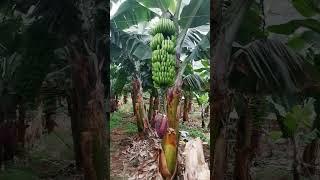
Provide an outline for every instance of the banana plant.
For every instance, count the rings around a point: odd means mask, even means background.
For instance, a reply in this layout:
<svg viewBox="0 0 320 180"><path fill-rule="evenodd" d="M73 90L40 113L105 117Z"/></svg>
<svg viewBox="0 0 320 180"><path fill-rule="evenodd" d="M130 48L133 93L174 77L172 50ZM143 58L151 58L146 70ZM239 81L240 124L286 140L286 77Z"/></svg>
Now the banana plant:
<svg viewBox="0 0 320 180"><path fill-rule="evenodd" d="M286 108L279 104L275 102L269 96L268 101L275 107L273 108L277 111L278 117L283 123L285 132L290 140L293 146L293 150L294 152L292 168L293 168L293 174L294 180L300 179L300 174L297 168L300 164L298 154L298 142L308 143L312 142L319 135L320 131L316 129L312 130L312 125L317 115L315 111L314 102L315 104L315 98L309 98L303 101L303 103ZM309 133L305 133L306 130Z"/></svg>
<svg viewBox="0 0 320 180"><path fill-rule="evenodd" d="M205 110L209 105L209 97L207 92L204 93L200 93L202 94L196 93L194 93L195 96L197 100L197 102L201 109L202 127L203 128L205 128L205 121L204 123L205 117Z"/></svg>
<svg viewBox="0 0 320 180"><path fill-rule="evenodd" d="M209 8L206 4L210 4L208 0L197 1L193 0L189 1L180 0L172 1L148 1L138 0L130 2L141 8L141 11L136 11L132 14L132 9L126 7L129 1L123 1L115 12L111 19L111 25L126 32L131 35L137 33L145 39L147 43L151 41L145 36L146 32L141 30L141 27L145 27L145 29L151 29L155 23L159 20L159 17L168 18L174 21L176 30L178 33L176 52L178 63L182 54L187 55L181 66L178 66L179 72L174 86L168 89L167 96L167 115L169 123L169 128L171 128L170 135L167 133L163 141L164 157L165 161L161 161L161 167L165 167L162 171L162 175L167 178L172 178L175 176L177 161L178 126L177 125L178 120L177 111L182 92L183 78L184 71L186 66L190 61L197 60L195 55L202 53L209 49L208 36L200 35L198 31L189 28L196 28L204 25L208 26L209 20ZM188 42L194 42L194 45L198 48L188 49L183 47L182 44ZM117 18L121 19L124 17L128 17L127 13L133 15L127 20L122 22L122 20L117 20ZM208 38L207 39L206 43L200 43L204 37ZM205 33L204 31L202 34L208 33L208 27Z"/></svg>
<svg viewBox="0 0 320 180"><path fill-rule="evenodd" d="M243 2L237 1L233 1L229 7L224 11L222 1L215 1L216 10L213 14L214 18L218 25L213 37L214 45L212 48L213 60L209 63L213 71L210 77L214 82L210 88L214 90L210 98L213 106L211 118L214 118L212 138L214 142L213 145L214 156L210 156L215 160L211 169L214 165L213 178L220 179L224 176L226 156L224 152L226 146L224 122L226 123L230 108L231 100L227 94L231 91L248 95L261 95L283 93L296 93L301 92L306 84L314 81L313 77L309 70L312 69L302 56L293 52L285 43L268 39L268 32L264 32L265 29L260 30L260 26L262 21L257 13L257 3L250 1ZM244 176L236 176L240 179L244 179L248 177L248 168L243 168L243 164L238 164L239 169L247 172L238 172ZM254 14L256 19L253 21L247 21L248 14ZM254 33L244 36L238 35L244 33L255 29ZM248 24L253 28L245 29ZM263 39L251 41L259 37Z"/></svg>
<svg viewBox="0 0 320 180"><path fill-rule="evenodd" d="M183 112L183 121L188 121L188 116L191 109L193 97L194 97L194 93L192 92L201 92L206 91L209 83L209 81L201 76L201 74L197 73L194 68L196 68L190 64L188 64L186 68L185 72L183 76L183 84L182 86L184 99L183 108L184 109L180 112Z"/></svg>
<svg viewBox="0 0 320 180"><path fill-rule="evenodd" d="M11 100L11 111L19 110L18 133L18 140L24 147L25 126L26 128L25 119L25 111L27 107L33 108L36 104L35 100L39 94L42 83L46 75L50 70L50 64L56 60L53 54L53 48L57 45L55 41L51 41L45 25L39 22L36 22L30 18L27 17L28 13L14 13L14 8L10 8L15 4L9 3L4 6L7 11L1 18L0 33L1 31L0 40L0 62L1 66L0 75L1 73L0 82L0 91L5 88L12 95L19 99L19 101ZM6 102L1 99L1 106L5 106ZM36 71L32 70L34 69L39 69Z"/></svg>
<svg viewBox="0 0 320 180"><path fill-rule="evenodd" d="M314 0L306 0L304 1L298 0L291 2L293 6L302 17L298 19L293 19L286 23L275 25L268 27L269 31L278 34L288 35L287 45L298 52L314 66L319 73L320 71L320 59L320 50L319 52L320 43L319 45L320 35L319 2ZM303 158L305 163L311 164L311 166L305 169L312 174L314 174L315 170L312 166L315 165L315 158L317 153L316 151L317 141L319 137L307 145L304 151L304 156ZM310 84L310 87L304 92L308 95L314 97L319 101L319 92L318 83L314 82ZM314 124L314 129L320 129L318 117ZM319 114L319 109L316 109L317 113ZM319 77L317 74L312 77Z"/></svg>
<svg viewBox="0 0 320 180"><path fill-rule="evenodd" d="M170 179L174 177L176 173L177 159L178 145L177 145L179 141L178 138L179 129L178 124L178 119L179 115L177 113L178 108L180 99L182 95L183 76L186 66L190 60L193 60L189 54L180 67L178 73L176 77L176 80L173 86L168 88L166 95L167 101L167 106L166 108L168 120L168 124L169 126L164 136L163 140L163 144L164 154L165 158L160 158L162 159L160 167L163 167L161 172L163 176ZM178 24L182 27L186 28L181 30L181 35L179 35L177 39L176 56L178 56L178 61L183 49L182 45L184 41L185 43L187 33L190 27L196 26L196 22L190 19L189 21L186 21L186 24ZM190 5L195 5L191 15L196 14L197 11L202 7L204 3L200 1L196 2L192 0L189 5L185 7L188 8L193 7ZM185 9L181 11L183 15L186 12ZM174 19L173 20L174 22L178 22ZM182 23L185 21L178 21Z"/></svg>

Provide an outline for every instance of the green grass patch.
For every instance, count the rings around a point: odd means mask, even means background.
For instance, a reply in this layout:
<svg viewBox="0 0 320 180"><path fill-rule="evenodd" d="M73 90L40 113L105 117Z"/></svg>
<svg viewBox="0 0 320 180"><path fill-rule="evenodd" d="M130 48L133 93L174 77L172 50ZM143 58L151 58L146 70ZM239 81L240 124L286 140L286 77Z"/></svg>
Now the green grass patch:
<svg viewBox="0 0 320 180"><path fill-rule="evenodd" d="M275 141L281 138L282 136L282 132L280 131L271 131L270 134L270 139L271 137L272 141Z"/></svg>
<svg viewBox="0 0 320 180"><path fill-rule="evenodd" d="M111 130L120 126L122 120L122 116L121 114L123 113L119 112L115 112L111 113L110 128Z"/></svg>
<svg viewBox="0 0 320 180"><path fill-rule="evenodd" d="M138 132L138 129L136 124L129 122L127 122L125 126L125 132L129 134L133 134Z"/></svg>
<svg viewBox="0 0 320 180"><path fill-rule="evenodd" d="M0 173L0 179L3 180L37 180L39 179L35 173L31 170L27 169L17 169L11 168L13 169L8 169Z"/></svg>
<svg viewBox="0 0 320 180"><path fill-rule="evenodd" d="M184 124L180 124L180 130L186 131L190 133L188 134L193 138L199 137L201 140L205 142L210 143L210 141L208 137L207 138L203 130L201 129L192 128L188 127Z"/></svg>
<svg viewBox="0 0 320 180"><path fill-rule="evenodd" d="M199 137L201 140L209 143L209 139L206 137L202 131L195 129L191 129L189 132L190 136L194 138Z"/></svg>
<svg viewBox="0 0 320 180"><path fill-rule="evenodd" d="M125 114L132 113L133 113L133 107L131 101L129 101L125 104L122 104L119 108L118 112Z"/></svg>
<svg viewBox="0 0 320 180"><path fill-rule="evenodd" d="M34 159L39 160L48 158L66 160L72 160L74 159L73 154L73 146L72 137L70 133L69 132L55 131L55 132L42 136L39 141L37 145L30 151L30 155L32 159Z"/></svg>
<svg viewBox="0 0 320 180"><path fill-rule="evenodd" d="M137 125L134 123L125 118L123 118L126 113L120 110L119 111L112 113L111 116L110 126L111 130L115 128L121 128L123 129L125 133L129 134L133 134L138 132Z"/></svg>

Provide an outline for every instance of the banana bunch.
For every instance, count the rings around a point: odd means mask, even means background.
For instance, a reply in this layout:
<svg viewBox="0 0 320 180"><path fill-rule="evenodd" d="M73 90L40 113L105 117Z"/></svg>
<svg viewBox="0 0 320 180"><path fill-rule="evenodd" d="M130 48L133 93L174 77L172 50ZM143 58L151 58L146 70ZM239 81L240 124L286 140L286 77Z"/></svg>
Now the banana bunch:
<svg viewBox="0 0 320 180"><path fill-rule="evenodd" d="M174 23L170 19L166 19L162 18L162 20L161 18L159 22L151 31L151 35L153 35L153 36L159 33L166 34L164 35L170 36L175 34L175 27Z"/></svg>
<svg viewBox="0 0 320 180"><path fill-rule="evenodd" d="M171 35L171 36L170 40L175 44L176 44L176 40L177 40L175 35Z"/></svg>
<svg viewBox="0 0 320 180"><path fill-rule="evenodd" d="M162 42L162 49L168 52L168 53L173 54L175 51L175 44L170 40L165 40L163 41Z"/></svg>
<svg viewBox="0 0 320 180"><path fill-rule="evenodd" d="M160 87L167 86L171 85L174 81L175 73L175 57L172 55L163 50L156 50L154 54L153 52L152 59L152 77L154 81L155 85Z"/></svg>
<svg viewBox="0 0 320 180"><path fill-rule="evenodd" d="M162 41L164 41L164 37L162 33L159 33L157 34L153 37L151 42L150 45L151 49L153 50L160 49L160 45L162 44Z"/></svg>
<svg viewBox="0 0 320 180"><path fill-rule="evenodd" d="M175 48L176 44L175 27L172 21L168 19L161 19L157 25L152 29L151 33L153 37L150 43L150 46L153 51L152 54L152 78L156 87L166 87L172 85L174 81L176 72L175 71L175 66L176 62L175 57Z"/></svg>

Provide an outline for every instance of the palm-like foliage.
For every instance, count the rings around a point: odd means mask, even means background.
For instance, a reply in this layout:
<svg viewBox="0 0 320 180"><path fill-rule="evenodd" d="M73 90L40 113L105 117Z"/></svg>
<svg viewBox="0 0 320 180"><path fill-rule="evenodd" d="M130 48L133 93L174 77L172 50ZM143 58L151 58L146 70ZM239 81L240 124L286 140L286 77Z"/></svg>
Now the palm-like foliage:
<svg viewBox="0 0 320 180"><path fill-rule="evenodd" d="M116 12L111 14L111 25L115 27L120 29L124 29L128 28L133 25L135 25L141 22L146 22L150 20L157 15L155 13L144 6L139 2L135 0L125 0L127 1L123 1Z"/></svg>
<svg viewBox="0 0 320 180"><path fill-rule="evenodd" d="M122 56L126 56L129 58L126 60L137 61L144 61L150 59L151 59L151 48L137 36L129 34L121 30L111 27L111 40L110 38L111 44L111 53L112 59L114 59Z"/></svg>
<svg viewBox="0 0 320 180"><path fill-rule="evenodd" d="M134 72L142 72L140 75L142 79L143 87L150 89L153 85L151 77L151 50L148 45L150 36L149 36L148 32L142 31L140 27L147 27L147 29L153 26L153 23L147 23L151 18L140 19L140 21L134 21L135 23L131 24L130 28L126 30L121 30L121 27L116 25L118 21L116 17L125 17L126 13L132 13L132 11L126 8L128 1L123 1L118 10L112 18L111 27L111 52L112 58L116 64L121 64L121 67L125 68L128 75ZM188 29L185 34L180 35L177 39L181 39L181 43L182 53L186 54L188 62L191 60L197 60L201 57L208 57L209 43L209 37L208 35L209 25L200 24L203 26ZM142 11L156 11L151 8L159 8L157 9L162 13L167 11L161 11L170 7L176 7L175 3L178 7L179 2L171 1L158 1L152 2L142 1L138 1L140 6L142 5L148 8ZM181 10L177 13L181 15L179 19L185 24L187 19L191 28L193 23L195 23L195 17L187 17L187 12L184 8L190 8L195 4L199 4L203 9L205 3L199 3L196 1L191 1L190 4L184 4L184 1L180 3ZM185 82L189 83L189 85L199 88L200 78L193 75L187 78ZM204 24L208 23L208 19L204 17L203 13L209 13L208 9L194 12L195 16L200 16ZM175 13L171 9L171 14ZM197 13L202 13L202 15L198 15ZM145 25L141 24L142 21ZM137 3L133 1L132 3ZM190 16L189 12L188 16Z"/></svg>
<svg viewBox="0 0 320 180"><path fill-rule="evenodd" d="M216 94L227 94L228 90L228 86L235 89L239 94L249 96L255 96L263 94L272 94L295 93L301 91L306 81L310 81L310 73L306 73L308 65L306 61L299 55L294 52L283 43L277 41L266 39L249 42L253 39L260 38L265 38L265 34L260 29L260 18L256 12L252 13L253 8L249 11L240 11L246 8L244 4L251 1L242 2L240 1L233 1L231 7L227 9L227 14L224 14L222 25L223 37L217 40L217 49L214 49L215 58L214 59L216 64L212 64L215 70L215 82L218 87L214 87ZM219 132L221 123L223 124L228 113L228 106L223 106L228 103L228 96L223 96L214 105L213 110L215 118L214 133ZM245 146L255 145L250 140L245 143L241 141L247 135L253 133L250 129L250 127L246 128L245 133L242 133L240 125L239 132L239 158L244 159L247 157L242 157L241 150L246 148ZM243 161L236 164L235 172L239 171L236 177L240 176L249 172L244 172ZM244 117L248 117L243 125L250 124L250 117L255 117L250 114L251 110L246 112ZM216 178L222 177L223 173L223 167L222 167L215 177ZM251 17L255 21L249 21L248 13L256 15ZM238 22L244 14L244 18L243 22ZM258 110L259 106L252 105ZM221 116L221 111L226 113ZM243 35L247 32L245 30L251 34ZM229 49L233 44L233 50ZM244 179L249 176L245 176L241 177ZM223 149L223 144L219 147ZM219 137L212 136L215 139ZM237 32L238 27L240 27L239 31ZM249 28L250 26L255 28ZM230 81L225 81L227 79Z"/></svg>
<svg viewBox="0 0 320 180"><path fill-rule="evenodd" d="M2 75L0 80L6 82L5 84L13 90L16 94L20 96L26 101L31 102L38 95L42 82L46 75L50 70L50 64L56 60L53 49L57 47L57 43L52 35L47 32L47 25L41 20L36 20L27 17L27 14L10 12L3 17L0 29L1 34L0 38L1 50L0 54L1 58L1 73ZM30 69L38 69L37 71L33 71ZM8 6L9 10L12 6Z"/></svg>
<svg viewBox="0 0 320 180"><path fill-rule="evenodd" d="M205 25L206 26L201 26L193 28L188 29L184 40L182 43L182 52L188 55L189 58L196 61L204 58L208 59L209 57L210 41L209 43L210 37L210 35L209 26Z"/></svg>
<svg viewBox="0 0 320 180"><path fill-rule="evenodd" d="M125 71L128 72L128 75L133 74L134 79L133 83L134 87L139 87L141 82L134 77L142 78L142 85L144 90L149 89L154 89L151 77L151 50L148 45L150 37L147 31L144 31L138 28L151 29L160 17L170 18L175 24L176 29L178 33L176 50L177 61L182 60L184 64L177 63L177 67L180 67L176 82L174 88L182 88L186 91L195 90L203 90L205 85L199 75L191 73L186 73L186 68L190 61L197 60L201 57L208 57L205 51L209 49L208 36L206 36L209 30L209 9L209 0L192 0L187 4L185 0L162 1L158 0L154 1L135 0L131 2L143 12L134 12L129 8L125 8L129 1L124 1L119 7L114 17L111 17L111 39L113 54L113 63ZM167 109L167 115L170 122L170 127L177 130L173 124L176 124L176 104L179 104L180 99L180 95L174 95L173 100L168 100ZM175 154L177 147L172 147L172 152L167 149L170 145L164 141L165 156L171 173L172 173L176 164L176 159ZM207 43L198 47L203 38L207 38ZM137 123L141 119L137 114ZM137 13L128 18L127 15ZM168 93L168 98L171 91L169 87ZM140 88L138 93L141 96ZM139 103L135 103L136 107L139 104ZM175 135L171 138L175 139ZM186 57L185 59L179 57ZM162 92L160 96L164 95Z"/></svg>
<svg viewBox="0 0 320 180"><path fill-rule="evenodd" d="M204 91L206 86L205 82L203 80L199 75L195 74L189 74L183 77L183 89L187 91Z"/></svg>
<svg viewBox="0 0 320 180"><path fill-rule="evenodd" d="M295 8L303 17L298 19L294 19L284 24L274 25L267 28L272 32L280 34L288 35L288 45L296 51L314 66L307 70L313 72L312 80L314 81L308 84L319 84L319 54L320 56L319 45L320 26L319 15L320 14L319 7L319 1L310 0L300 1L302 0L292 1L292 4ZM319 118L316 118L312 126L313 132L303 135L308 137L304 139L309 139L309 143L306 147L304 151L303 159L305 163L309 163L311 167L315 165L316 153L317 153L313 147L317 143L316 139L319 138ZM285 119L286 125L290 127L291 131L295 133L298 125L302 123L295 118L304 119L309 115L303 115L306 117L298 117L303 113L300 107L295 107L297 108L292 108L290 113L292 117L283 117L283 113L278 113L278 118ZM312 91L307 90L305 96L312 96L316 98L315 106L315 110L318 114L320 112L318 107L319 99L319 88L313 88L319 85L315 85L310 88L306 88ZM287 138L290 134L287 128L282 128L282 131L286 134L284 134ZM314 173L314 168L305 168L309 172ZM299 173L296 173L295 177L299 177ZM287 108L285 109L289 109L287 104ZM284 103L280 104L283 105ZM291 137L292 139L292 132ZM297 169L296 167L293 168Z"/></svg>
<svg viewBox="0 0 320 180"><path fill-rule="evenodd" d="M105 138L104 117L103 86L101 82L101 73L102 65L107 56L105 52L107 44L104 40L106 36L106 20L105 11L108 6L106 1L97 0L93 1L75 1L65 0L50 1L46 0L40 1L26 1L23 0L18 2L8 1L6 14L1 9L0 38L1 80L8 82L3 84L7 86L13 86L15 91L18 96L22 97L24 101L18 103L24 103L32 101L39 96L44 96L48 99L53 97L54 101L49 102L48 104L55 104L54 97L58 94L63 96L70 87L70 74L72 73L73 94L82 94L79 96L75 95L68 99L70 100L69 109L71 113L75 155L78 168L80 168L80 160L87 158L92 162L97 163L88 165L88 170L83 165L84 173L87 179L102 179L106 176L105 169L105 158L100 158L98 164L96 161L97 157L105 157ZM99 129L101 135L96 136L92 148L91 155L81 157L80 136L82 130L81 126L87 127L93 123L83 124L85 122L94 122L99 124L94 133L98 133ZM61 63L61 58L55 54L56 50L65 46L68 52L66 59L70 61ZM65 66L69 62L72 72L68 66L64 68L59 65ZM19 60L19 63L15 63L13 59ZM80 112L88 115L78 115ZM84 111L85 108L94 110ZM24 1L27 5L21 5ZM87 106L89 102L92 106ZM11 111L16 111L13 107ZM77 125L78 129L74 128Z"/></svg>
<svg viewBox="0 0 320 180"><path fill-rule="evenodd" d="M305 80L309 80L309 74L304 71L307 66L307 62L299 55L294 52L281 42L274 40L258 40L240 48L237 52L233 54L230 69L230 84L232 87L236 87L249 92L266 92L270 93L277 92L287 92L292 93L300 91L303 87ZM249 82L251 83L244 83Z"/></svg>

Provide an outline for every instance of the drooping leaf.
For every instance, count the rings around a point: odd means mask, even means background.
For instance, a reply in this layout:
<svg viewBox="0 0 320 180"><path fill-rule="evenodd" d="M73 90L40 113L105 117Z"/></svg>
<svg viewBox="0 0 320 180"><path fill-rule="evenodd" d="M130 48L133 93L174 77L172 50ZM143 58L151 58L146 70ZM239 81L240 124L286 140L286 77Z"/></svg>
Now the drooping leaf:
<svg viewBox="0 0 320 180"><path fill-rule="evenodd" d="M111 28L111 43L116 46L112 50L117 51L115 50L119 50L124 53L125 53L132 58L135 58L142 61L144 60L151 59L151 48L142 41L137 38L139 37L131 35L120 30L119 29Z"/></svg>
<svg viewBox="0 0 320 180"><path fill-rule="evenodd" d="M305 82L309 79L305 70L307 62L298 54L293 51L280 41L272 40L257 40L247 45L236 52L234 54L231 61L236 65L231 67L230 72L236 73L230 76L231 87L241 87L245 89L248 84L256 82L257 84L251 87L251 91L261 91L259 92L267 91L272 93L291 92L296 92L300 90ZM243 74L245 84L239 84L241 76L240 74ZM256 78L252 79L254 75Z"/></svg>
<svg viewBox="0 0 320 180"><path fill-rule="evenodd" d="M206 25L201 27L190 28L188 29L184 39L182 43L182 48L186 48L190 50L193 50L200 41L204 38L205 34L202 34L201 29L201 28L205 30L210 27L208 26L210 25Z"/></svg>
<svg viewBox="0 0 320 180"><path fill-rule="evenodd" d="M292 3L296 10L298 10L300 14L306 17L310 17L316 15L318 13L320 13L320 9L318 8L319 2L318 5L316 0L292 0Z"/></svg>
<svg viewBox="0 0 320 180"><path fill-rule="evenodd" d="M191 0L189 4L183 8L183 9L180 15L179 25L183 28L185 29L190 18L192 21L189 27L190 28L191 28L207 24L209 23L210 11L210 1L208 0L202 0L204 1L196 0ZM191 15L194 10L196 10L196 12L194 16ZM196 9L197 6L200 6L199 9Z"/></svg>
<svg viewBox="0 0 320 180"><path fill-rule="evenodd" d="M181 45L182 49L182 52L188 55L191 60L193 60L197 61L203 58L208 58L209 56L209 47L210 49L209 34L210 26L208 25L204 25L197 27L193 28L189 28L186 33Z"/></svg>
<svg viewBox="0 0 320 180"><path fill-rule="evenodd" d="M125 0L120 6L115 13L110 18L111 22L110 20L111 25L120 29L124 29L128 28L133 25L135 25L141 22L147 22L157 15L157 14L152 11L135 0Z"/></svg>
<svg viewBox="0 0 320 180"><path fill-rule="evenodd" d="M171 14L174 14L176 8L177 2L177 0L151 0L153 1L147 0L137 0L137 1L145 6L145 7L150 8L159 8L161 10L169 10Z"/></svg>
<svg viewBox="0 0 320 180"><path fill-rule="evenodd" d="M124 68L122 68L117 72L115 77L111 77L111 79L115 79L114 80L111 87L113 88L111 90L113 95L118 95L122 93L124 87L128 82L128 78L130 74L130 72L129 72Z"/></svg>
<svg viewBox="0 0 320 180"><path fill-rule="evenodd" d="M320 33L320 22L317 20L313 19L309 18L311 19L297 20L293 20L283 24L277 25L273 25L268 27L268 30L275 33L288 35L291 34L297 30L298 28L303 27L307 28L316 32Z"/></svg>
<svg viewBox="0 0 320 180"><path fill-rule="evenodd" d="M183 88L186 89L196 91L200 91L204 90L205 86L205 83L199 75L195 74L190 74L186 76L183 79Z"/></svg>
<svg viewBox="0 0 320 180"><path fill-rule="evenodd" d="M195 61L203 59L209 59L210 57L210 33L209 31L205 37L204 35L200 42L191 50L189 57L190 58Z"/></svg>

